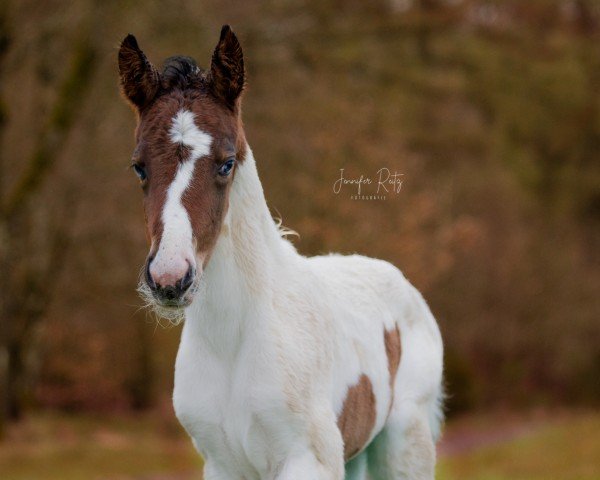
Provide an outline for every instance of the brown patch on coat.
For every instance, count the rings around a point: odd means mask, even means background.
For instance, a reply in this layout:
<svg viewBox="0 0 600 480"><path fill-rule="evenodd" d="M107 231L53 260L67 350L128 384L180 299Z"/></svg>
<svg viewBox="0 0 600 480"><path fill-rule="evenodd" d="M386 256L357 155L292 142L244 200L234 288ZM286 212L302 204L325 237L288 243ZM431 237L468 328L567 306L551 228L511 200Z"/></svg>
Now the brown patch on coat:
<svg viewBox="0 0 600 480"><path fill-rule="evenodd" d="M384 341L387 359L388 359L388 365L390 386L393 390L395 379L399 366L401 355L401 343L400 332L397 324L393 330L384 330Z"/></svg>
<svg viewBox="0 0 600 480"><path fill-rule="evenodd" d="M349 388L343 406L342 411L338 419L337 423L343 438L344 446L344 458L346 462L353 457L365 447L370 437L376 421L376 400L371 382L367 375L362 374L359 379L358 383Z"/></svg>
<svg viewBox="0 0 600 480"><path fill-rule="evenodd" d="M170 131L173 119L180 110L188 110L194 114L196 126L211 136L212 140L210 154L196 160L193 177L182 197L182 203L188 212L198 252L209 252L215 244L228 206L229 191L237 166L229 177L221 177L216 174L218 167L230 157L235 156L238 163L243 162L246 152L244 133L237 115L224 107L208 93L201 90L175 90L156 99L141 115L136 133L137 146L133 161L144 166L148 175L144 187L144 206L148 236L157 250L164 230L162 214L168 189L175 177L180 164L188 159L191 152L187 146L173 143L170 137Z"/></svg>
<svg viewBox="0 0 600 480"><path fill-rule="evenodd" d="M149 254L149 260L154 256L162 238L163 224L162 214L167 192L176 175L179 165L189 157L189 147L172 143L170 135L173 117L181 110L189 110L194 114L196 126L212 137L211 154L196 161L193 178L182 197L182 202L189 215L197 250L208 257L217 240L228 205L229 192L237 167L228 178L216 175L218 167L234 155L238 163L243 163L246 153L246 141L241 119L240 99L245 82L245 75L242 52L238 40L228 26L224 26L213 55L210 71L202 70L191 57L171 57L165 61L163 71L159 72L147 59L133 36L126 36L119 51L119 68L122 93L135 108L138 118L136 133L136 148L133 161L145 169L148 178L143 184L147 237L154 247Z"/></svg>
<svg viewBox="0 0 600 480"><path fill-rule="evenodd" d="M401 357L401 340L399 328L397 324L393 330L384 330L384 342L386 354L388 360L389 382L391 392L390 397L389 411L391 411L394 399L395 381L398 370Z"/></svg>

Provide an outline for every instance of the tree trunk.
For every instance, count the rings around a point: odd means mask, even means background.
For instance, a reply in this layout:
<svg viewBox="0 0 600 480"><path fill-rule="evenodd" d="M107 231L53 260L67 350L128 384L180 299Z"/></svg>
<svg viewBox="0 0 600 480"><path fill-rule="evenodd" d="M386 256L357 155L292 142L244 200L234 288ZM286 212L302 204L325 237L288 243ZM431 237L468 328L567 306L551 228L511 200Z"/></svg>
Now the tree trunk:
<svg viewBox="0 0 600 480"><path fill-rule="evenodd" d="M25 393L24 383L25 379L25 374L24 343L19 339L8 344L7 352L8 356L7 361L7 375L5 397L6 395L6 401L7 417L9 421L17 421L22 418Z"/></svg>
<svg viewBox="0 0 600 480"><path fill-rule="evenodd" d="M135 318L135 330L136 336L134 344L137 346L136 359L136 366L129 384L130 395L132 403L132 407L137 410L143 410L149 408L152 402L152 397L154 370L152 362L152 357L151 338L149 326L142 318Z"/></svg>
<svg viewBox="0 0 600 480"><path fill-rule="evenodd" d="M70 68L58 88L58 95L42 133L22 175L8 194L0 193L0 286L0 388L0 437L7 420L16 420L22 416L30 385L27 358L31 347L32 333L44 314L51 297L51 290L56 282L52 281L63 264L67 244L66 223L55 221L53 231L46 232L52 240L48 243L47 260L40 265L32 261L26 249L31 237L31 200L38 193L51 172L65 143L92 79L92 73L95 66L95 53L88 33L84 31L83 36L76 45ZM0 166L0 178L7 162L1 161Z"/></svg>
<svg viewBox="0 0 600 480"><path fill-rule="evenodd" d="M0 272L3 272L0 276L0 310L0 440L2 439L8 413L7 396L1 393L7 391L8 383L8 351L5 347L8 333L8 319L4 314L6 311L6 283L8 280L7 270L8 258L8 236L6 224L0 216ZM10 37L8 29L7 12L7 2L4 2L2 7L0 7L0 79L3 72L3 61L10 43ZM0 98L0 139L1 141L7 118L7 112L2 98ZM0 207L4 202L4 194L3 159L0 150Z"/></svg>

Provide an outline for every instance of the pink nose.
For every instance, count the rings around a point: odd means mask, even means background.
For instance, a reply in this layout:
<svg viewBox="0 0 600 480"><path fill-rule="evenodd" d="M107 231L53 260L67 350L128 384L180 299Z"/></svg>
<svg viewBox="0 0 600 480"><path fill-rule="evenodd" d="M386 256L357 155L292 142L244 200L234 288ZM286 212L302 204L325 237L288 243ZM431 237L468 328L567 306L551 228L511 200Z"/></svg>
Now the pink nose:
<svg viewBox="0 0 600 480"><path fill-rule="evenodd" d="M151 280L157 287L162 288L170 286L174 287L181 283L187 275L191 268L188 262L182 258L172 258L167 264L162 262L152 261L149 266L149 271Z"/></svg>
<svg viewBox="0 0 600 480"><path fill-rule="evenodd" d="M196 274L194 266L187 261L172 261L175 259L169 258L169 263L165 265L162 261L151 260L147 263L146 272L146 281L156 299L164 304L179 305L181 301L194 282Z"/></svg>

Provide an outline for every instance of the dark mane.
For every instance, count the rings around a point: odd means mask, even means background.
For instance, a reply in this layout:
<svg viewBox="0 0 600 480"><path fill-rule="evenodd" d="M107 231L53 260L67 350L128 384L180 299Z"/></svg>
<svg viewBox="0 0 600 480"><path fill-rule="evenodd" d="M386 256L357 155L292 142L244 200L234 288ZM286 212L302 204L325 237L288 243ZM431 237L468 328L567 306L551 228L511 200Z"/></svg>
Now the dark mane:
<svg viewBox="0 0 600 480"><path fill-rule="evenodd" d="M163 71L161 76L162 80L163 88L169 90L173 88L185 89L194 86L201 80L204 73L202 69L197 66L196 62L193 58L185 56L174 56L166 59L164 63Z"/></svg>

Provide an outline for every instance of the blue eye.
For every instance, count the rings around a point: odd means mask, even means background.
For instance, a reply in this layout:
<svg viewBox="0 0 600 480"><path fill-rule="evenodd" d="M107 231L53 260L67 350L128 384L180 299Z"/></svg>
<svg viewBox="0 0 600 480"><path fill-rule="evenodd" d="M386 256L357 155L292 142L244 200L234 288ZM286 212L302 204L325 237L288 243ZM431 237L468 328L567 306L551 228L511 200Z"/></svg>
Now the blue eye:
<svg viewBox="0 0 600 480"><path fill-rule="evenodd" d="M228 176L231 172L233 168L235 161L233 158L230 158L219 167L218 172L219 175L224 177Z"/></svg>
<svg viewBox="0 0 600 480"><path fill-rule="evenodd" d="M133 169L140 180L141 181L142 181L146 180L147 176L146 171L144 167L136 163L132 164Z"/></svg>

